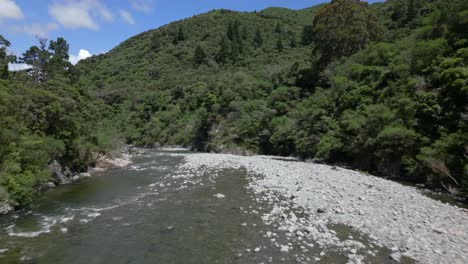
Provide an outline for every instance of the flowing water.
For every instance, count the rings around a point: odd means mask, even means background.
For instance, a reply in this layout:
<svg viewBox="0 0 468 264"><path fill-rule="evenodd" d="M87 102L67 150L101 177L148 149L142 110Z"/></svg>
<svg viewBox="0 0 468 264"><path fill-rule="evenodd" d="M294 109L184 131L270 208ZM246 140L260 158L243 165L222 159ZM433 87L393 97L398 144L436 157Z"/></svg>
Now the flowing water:
<svg viewBox="0 0 468 264"><path fill-rule="evenodd" d="M205 171L203 177L191 180L174 178L178 166L183 162L183 157L170 152L151 150L145 150L143 154L136 157L132 166L124 168L95 173L94 177L78 184L58 188L48 191L32 206L0 219L0 263L268 263L286 263L307 262L308 258L299 259L293 250L286 254L271 245L265 235L268 226L263 225L259 215L246 213L245 208L262 209L262 205L256 203L247 187L246 171L241 170L224 170L214 181L210 176L210 171ZM346 263L346 257L336 252L322 258L323 263ZM388 252L382 249L374 260L379 263L388 262ZM319 252L309 251L312 260ZM223 194L225 198L216 197L215 194ZM254 252L257 247L262 251Z"/></svg>

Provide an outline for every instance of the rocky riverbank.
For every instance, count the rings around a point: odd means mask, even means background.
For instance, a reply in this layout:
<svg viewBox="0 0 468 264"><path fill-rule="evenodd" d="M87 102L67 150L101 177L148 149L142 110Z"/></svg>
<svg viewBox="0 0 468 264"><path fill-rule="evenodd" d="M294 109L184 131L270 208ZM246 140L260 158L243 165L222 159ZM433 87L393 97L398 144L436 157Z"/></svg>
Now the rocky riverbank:
<svg viewBox="0 0 468 264"><path fill-rule="evenodd" d="M59 185L64 185L79 181L83 179L91 177L91 173L95 171L101 171L109 169L125 167L132 163L132 159L136 152L130 147L126 147L118 151L104 155L96 154L94 159L95 161L94 166L89 168L87 172L73 173L68 167L61 165L58 161L54 160L49 166L49 170L53 177L53 181L47 183L47 187L51 188L55 187Z"/></svg>
<svg viewBox="0 0 468 264"><path fill-rule="evenodd" d="M96 171L101 171L109 169L125 167L132 163L132 159L137 153L138 151L129 146L126 147L115 152L104 155L96 154L94 158L95 162L94 166L89 168L87 172L72 172L68 167L61 164L56 160L53 160L49 166L48 169L51 174L51 180L41 187L43 189L50 189L58 186L70 184L84 180L84 179L92 177L92 173ZM0 215L4 215L13 211L15 206L8 198L7 192L0 186Z"/></svg>
<svg viewBox="0 0 468 264"><path fill-rule="evenodd" d="M3 215L8 213L13 210L13 206L11 205L8 197L8 193L0 186L0 215Z"/></svg>
<svg viewBox="0 0 468 264"><path fill-rule="evenodd" d="M392 250L391 259L398 261L403 258L413 259L421 263L468 263L468 257L468 216L468 212L464 209L433 200L423 195L415 188L402 185L398 183L367 175L358 172L331 166L310 163L286 161L260 156L247 157L221 154L184 154L186 162L180 170L198 171L207 168L214 170L221 170L229 168L244 168L248 170L251 180L249 187L256 193L258 201L265 202L271 205L272 211L261 216L263 220L272 227L270 235L279 232L286 232L291 239L301 240L307 236L324 248L328 246L341 247L351 263L360 263L366 256L373 253L372 249L352 239L341 240L330 227L334 225L344 225L369 237L375 244ZM290 245L276 245L280 251L290 250ZM304 211L299 217L293 211Z"/></svg>

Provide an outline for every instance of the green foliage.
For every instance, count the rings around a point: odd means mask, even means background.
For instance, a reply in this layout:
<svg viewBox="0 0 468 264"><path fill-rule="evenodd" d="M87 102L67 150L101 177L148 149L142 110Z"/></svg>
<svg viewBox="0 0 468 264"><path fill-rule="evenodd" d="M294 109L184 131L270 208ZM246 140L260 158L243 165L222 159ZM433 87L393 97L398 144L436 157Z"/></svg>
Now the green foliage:
<svg viewBox="0 0 468 264"><path fill-rule="evenodd" d="M282 43L282 39L280 36L277 41L276 47L279 52L282 52L284 48L283 41Z"/></svg>
<svg viewBox="0 0 468 264"><path fill-rule="evenodd" d="M281 34L283 32L281 24L278 22L275 27L275 31L276 33Z"/></svg>
<svg viewBox="0 0 468 264"><path fill-rule="evenodd" d="M154 32L152 35L151 40L151 46L154 51L155 52L159 52L161 45L161 37L159 33L158 32Z"/></svg>
<svg viewBox="0 0 468 264"><path fill-rule="evenodd" d="M263 39L262 34L259 28L258 27L255 33L254 40L254 47L258 49L258 48L262 47L263 43Z"/></svg>
<svg viewBox="0 0 468 264"><path fill-rule="evenodd" d="M0 79L7 79L9 74L8 69L8 64L15 61L16 57L12 55L7 54L7 48L12 44L0 34Z"/></svg>
<svg viewBox="0 0 468 264"><path fill-rule="evenodd" d="M323 7L314 18L313 29L314 38L316 49L320 54L322 63L325 64L335 59L338 59L344 56L349 56L362 49L371 41L375 39L379 33L379 27L376 15L368 7L366 2L361 2L358 0L335 0Z"/></svg>
<svg viewBox="0 0 468 264"><path fill-rule="evenodd" d="M77 172L85 170L93 161L93 153L105 153L118 147L123 141L120 137L121 132L117 129L114 121L110 121L113 112L111 108L105 105L101 101L94 99L83 89L70 84L75 77L71 75L70 70L73 66L68 62L68 44L62 37L52 41L47 49L45 40L41 40L39 47L32 47L27 51L22 59L33 67L28 76L23 73L10 74L8 80L0 81L0 184L8 193L9 199L22 205L32 202L35 195L41 190L44 183L51 180L51 175L48 169L48 165L55 160Z"/></svg>
<svg viewBox="0 0 468 264"><path fill-rule="evenodd" d="M179 43L184 41L186 40L186 36L184 30L183 24L180 24L178 27L177 31L174 36L172 43L175 45L179 44Z"/></svg>
<svg viewBox="0 0 468 264"><path fill-rule="evenodd" d="M301 35L301 41L302 45L306 46L312 44L312 43L314 40L314 28L310 25L306 25L305 27L304 25Z"/></svg>
<svg viewBox="0 0 468 264"><path fill-rule="evenodd" d="M202 64L206 64L207 62L207 56L204 50L201 46L197 46L195 50L194 59L194 63L197 67L198 66Z"/></svg>

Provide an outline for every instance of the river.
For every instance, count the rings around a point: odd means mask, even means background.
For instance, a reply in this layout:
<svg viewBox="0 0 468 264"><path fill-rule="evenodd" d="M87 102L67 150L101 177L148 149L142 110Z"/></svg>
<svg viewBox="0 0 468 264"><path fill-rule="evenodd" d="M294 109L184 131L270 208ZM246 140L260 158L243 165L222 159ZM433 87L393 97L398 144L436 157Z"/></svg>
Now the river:
<svg viewBox="0 0 468 264"><path fill-rule="evenodd" d="M311 241L308 249L294 242L279 231L275 239L270 238L271 226L265 225L258 213L247 213L269 210L268 205L258 201L248 186L247 172L242 169L227 169L217 173L217 178L210 177L210 171L206 170L194 180L176 176L177 167L185 161L178 151L144 150L142 154L135 157L132 165L125 168L96 172L91 179L76 184L49 190L32 206L15 212L8 216L0 218L0 263L279 263L306 263L315 261L325 263L346 263L349 259L338 250L328 249L326 255ZM371 246L375 253L368 261L379 263L391 263L389 250ZM352 237L369 246L365 238L342 226L334 226L334 230L344 237ZM284 252L273 245L275 240L290 246L291 250Z"/></svg>

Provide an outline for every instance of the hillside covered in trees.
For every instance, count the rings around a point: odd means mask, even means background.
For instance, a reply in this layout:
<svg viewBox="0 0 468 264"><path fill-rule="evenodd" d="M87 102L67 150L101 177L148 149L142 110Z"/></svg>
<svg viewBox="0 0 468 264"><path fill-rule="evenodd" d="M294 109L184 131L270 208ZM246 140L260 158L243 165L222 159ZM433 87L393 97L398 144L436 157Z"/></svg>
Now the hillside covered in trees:
<svg viewBox="0 0 468 264"><path fill-rule="evenodd" d="M74 67L66 63L67 57L62 39L31 48L20 59L34 67L28 73L3 71L0 92L0 182L13 200L23 203L32 199L30 193L51 176L46 173L47 164L57 159L78 171L93 163L93 153L105 153L122 142L140 145L181 145L204 151L290 155L320 160L329 163L346 165L382 176L423 183L452 191L468 189L468 2L461 0L392 0L370 5L356 0L335 0L330 3L301 10L271 8L258 12L247 13L217 10L180 21L132 37L107 53L86 59ZM3 50L2 63L10 59Z"/></svg>

